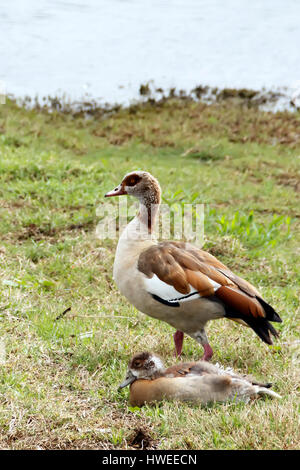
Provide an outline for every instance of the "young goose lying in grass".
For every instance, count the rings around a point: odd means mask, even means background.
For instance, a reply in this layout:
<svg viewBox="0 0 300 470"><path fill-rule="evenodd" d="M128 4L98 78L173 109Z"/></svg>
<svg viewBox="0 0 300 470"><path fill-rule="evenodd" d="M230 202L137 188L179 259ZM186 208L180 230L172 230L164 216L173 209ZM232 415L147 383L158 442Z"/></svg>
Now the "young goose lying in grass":
<svg viewBox="0 0 300 470"><path fill-rule="evenodd" d="M152 353L144 352L135 355L129 363L126 379L120 386L120 389L130 384L130 404L133 406L141 406L146 403L150 403L167 399L176 399L181 401L198 402L204 404L211 402L222 402L233 401L238 402L242 401L247 402L252 398L262 395L267 395L277 398L282 398L278 394L268 389L270 384L264 385L251 382L250 379L240 376L230 370L224 370L220 366L211 364L204 361L178 364L165 369L161 358Z"/></svg>
<svg viewBox="0 0 300 470"><path fill-rule="evenodd" d="M158 181L148 172L136 171L126 175L119 186L105 195L107 197L127 195L135 196L140 202L139 212L127 226L119 239L114 263L113 276L118 288L137 309L146 314L170 324L178 331L173 335L177 354L181 355L184 333L188 334L204 347L204 360L209 360L213 353L205 332L205 325L210 320L226 317L252 328L265 343L272 344L271 335L279 336L270 321L281 322L280 318L273 308L264 301L254 286L236 275L227 267L210 254L188 243L172 241L160 243L152 237L161 197L161 191Z"/></svg>

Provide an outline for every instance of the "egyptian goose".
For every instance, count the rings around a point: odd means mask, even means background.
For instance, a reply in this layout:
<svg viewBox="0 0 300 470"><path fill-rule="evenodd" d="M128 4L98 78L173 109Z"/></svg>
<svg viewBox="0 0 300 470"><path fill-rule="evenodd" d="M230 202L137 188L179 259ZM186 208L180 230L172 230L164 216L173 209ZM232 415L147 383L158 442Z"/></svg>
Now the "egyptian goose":
<svg viewBox="0 0 300 470"><path fill-rule="evenodd" d="M163 362L160 357L152 353L145 352L134 355L129 364L126 379L119 387L120 389L130 384L130 404L133 406L141 406L146 403L151 403L155 401L160 401L164 399L176 399L182 401L198 402L204 404L211 402L222 402L233 401L238 402L242 401L247 402L252 398L262 395L268 395L277 398L282 397L273 391L269 390L270 384L265 385L256 383L245 377L237 374L229 368L224 369L218 365L213 365L205 361L185 363L178 364L165 369Z"/></svg>
<svg viewBox="0 0 300 470"><path fill-rule="evenodd" d="M173 241L158 242L153 234L161 197L160 183L149 173L144 171L135 171L125 176L119 186L107 193L105 197L128 195L135 196L139 201L139 211L133 220L126 227L119 239L114 262L113 277L120 291L138 310L155 318L167 322L177 330L174 336L175 347L177 355L181 355L184 333L188 334L204 347L204 360L208 360L214 355L205 332L205 325L210 320L226 317L252 328L265 343L272 344L270 333L275 337L279 335L269 321L281 322L279 315L261 296L254 286L236 275L232 271L210 254L188 243Z"/></svg>

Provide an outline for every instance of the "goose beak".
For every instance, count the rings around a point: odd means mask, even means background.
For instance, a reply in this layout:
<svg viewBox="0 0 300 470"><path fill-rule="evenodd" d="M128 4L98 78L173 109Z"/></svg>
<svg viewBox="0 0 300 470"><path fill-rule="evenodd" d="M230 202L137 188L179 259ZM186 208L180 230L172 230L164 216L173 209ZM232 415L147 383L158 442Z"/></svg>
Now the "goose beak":
<svg viewBox="0 0 300 470"><path fill-rule="evenodd" d="M121 184L119 186L105 194L104 198L105 197L111 197L115 196L126 195L127 193L124 189Z"/></svg>
<svg viewBox="0 0 300 470"><path fill-rule="evenodd" d="M133 383L136 379L136 378L129 370L128 372L124 382L121 383L118 388L120 389L125 387Z"/></svg>

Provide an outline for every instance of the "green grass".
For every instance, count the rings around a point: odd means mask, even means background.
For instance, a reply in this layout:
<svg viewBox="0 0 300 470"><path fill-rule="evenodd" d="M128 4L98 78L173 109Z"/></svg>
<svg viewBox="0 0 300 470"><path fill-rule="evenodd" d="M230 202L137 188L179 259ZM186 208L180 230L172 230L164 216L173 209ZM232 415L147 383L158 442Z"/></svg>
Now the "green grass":
<svg viewBox="0 0 300 470"><path fill-rule="evenodd" d="M87 120L84 116L19 108L11 101L0 107L0 336L7 353L0 366L0 447L17 449L30 448L129 448L138 429L142 430L151 448L168 449L299 449L299 264L300 114L278 113L272 114L227 103L210 105L171 98L158 105L145 104ZM140 313L121 296L113 282L112 271L116 240L100 240L96 237L97 207L107 203L103 195L118 184L125 173L137 169L150 170L159 180L163 190L164 202L172 206L195 202L205 204L205 248L240 275L256 285L281 316L284 322L278 325L280 339L271 347L264 344L248 329L225 320L209 323L208 334L215 353L214 360L260 379L270 381L283 397L282 401L258 400L247 404L217 404L205 407L167 402L139 409L128 406L128 388L118 392L117 386L124 376L129 358L137 351L152 350L162 355L168 365L173 362L172 328ZM198 360L203 353L194 341L186 338L182 360ZM69 306L70 310L60 320L55 319Z"/></svg>

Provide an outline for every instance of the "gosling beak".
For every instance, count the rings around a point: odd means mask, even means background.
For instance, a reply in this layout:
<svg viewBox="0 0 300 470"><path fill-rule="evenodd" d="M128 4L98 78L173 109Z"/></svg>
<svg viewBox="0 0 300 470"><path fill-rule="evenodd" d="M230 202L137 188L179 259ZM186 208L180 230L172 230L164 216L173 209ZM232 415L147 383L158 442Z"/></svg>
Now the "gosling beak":
<svg viewBox="0 0 300 470"><path fill-rule="evenodd" d="M105 194L104 198L105 197L110 197L115 196L126 195L127 193L123 188L121 184L119 186Z"/></svg>
<svg viewBox="0 0 300 470"><path fill-rule="evenodd" d="M124 382L121 383L118 388L120 389L125 387L133 383L136 379L136 378L129 370L128 372Z"/></svg>

